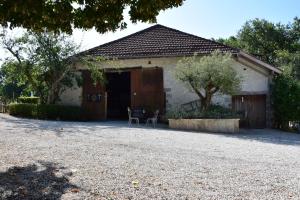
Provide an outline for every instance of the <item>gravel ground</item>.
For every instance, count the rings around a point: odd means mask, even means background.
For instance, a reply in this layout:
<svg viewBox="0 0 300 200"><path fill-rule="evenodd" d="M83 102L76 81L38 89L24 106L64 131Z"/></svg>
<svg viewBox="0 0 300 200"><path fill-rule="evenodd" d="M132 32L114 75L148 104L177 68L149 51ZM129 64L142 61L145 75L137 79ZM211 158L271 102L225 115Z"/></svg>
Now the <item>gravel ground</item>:
<svg viewBox="0 0 300 200"><path fill-rule="evenodd" d="M126 122L109 122L87 123L44 121L21 119L0 114L0 199L261 199L300 199L300 135L270 130L244 130L237 134L216 134L175 131L161 128L157 129L138 127L128 128Z"/></svg>

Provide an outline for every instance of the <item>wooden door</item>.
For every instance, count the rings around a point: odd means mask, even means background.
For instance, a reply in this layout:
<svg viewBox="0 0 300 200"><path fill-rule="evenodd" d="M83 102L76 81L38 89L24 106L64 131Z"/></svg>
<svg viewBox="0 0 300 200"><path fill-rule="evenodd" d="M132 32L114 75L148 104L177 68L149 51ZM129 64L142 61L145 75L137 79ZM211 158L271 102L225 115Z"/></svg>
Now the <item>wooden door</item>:
<svg viewBox="0 0 300 200"><path fill-rule="evenodd" d="M135 108L143 106L142 105L142 72L142 68L136 68L131 70L131 108Z"/></svg>
<svg viewBox="0 0 300 200"><path fill-rule="evenodd" d="M164 106L165 102L163 82L163 68L153 67L155 68L143 68L135 69L131 71L131 107L135 108L136 107L141 107L146 109L147 111L152 112L159 108L161 114L164 112Z"/></svg>
<svg viewBox="0 0 300 200"><path fill-rule="evenodd" d="M105 87L99 84L94 85L92 79L91 80L91 75L89 71L85 70L86 71L82 71L83 83L83 88L82 105L84 112L84 118L88 120L105 120L106 118L106 112L107 102L106 96Z"/></svg>
<svg viewBox="0 0 300 200"><path fill-rule="evenodd" d="M266 126L266 95L239 95L237 96L233 96L232 99L232 107L234 111L239 113L241 115L240 124L241 127L250 128L265 128Z"/></svg>

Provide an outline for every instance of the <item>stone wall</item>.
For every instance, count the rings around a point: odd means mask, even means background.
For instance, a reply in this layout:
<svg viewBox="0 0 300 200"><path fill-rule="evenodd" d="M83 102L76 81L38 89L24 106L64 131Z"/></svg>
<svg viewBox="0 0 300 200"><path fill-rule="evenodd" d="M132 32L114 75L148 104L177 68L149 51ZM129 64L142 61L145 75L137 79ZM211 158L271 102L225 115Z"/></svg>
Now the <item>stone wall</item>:
<svg viewBox="0 0 300 200"><path fill-rule="evenodd" d="M239 131L239 119L169 119L169 127L175 129L186 130L212 132L231 133L235 133Z"/></svg>

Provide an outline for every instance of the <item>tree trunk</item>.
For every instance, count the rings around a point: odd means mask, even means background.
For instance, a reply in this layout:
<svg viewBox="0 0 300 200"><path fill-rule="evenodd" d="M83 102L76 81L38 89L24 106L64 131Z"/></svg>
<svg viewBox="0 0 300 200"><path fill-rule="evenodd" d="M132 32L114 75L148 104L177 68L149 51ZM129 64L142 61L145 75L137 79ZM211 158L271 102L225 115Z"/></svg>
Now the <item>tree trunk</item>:
<svg viewBox="0 0 300 200"><path fill-rule="evenodd" d="M209 108L211 104L212 96L212 94L208 92L207 91L205 97L201 98L200 97L201 105L201 111L207 111Z"/></svg>
<svg viewBox="0 0 300 200"><path fill-rule="evenodd" d="M205 95L202 94L199 89L197 89L194 85L190 83L190 84L194 91L198 96L200 99L200 107L201 111L205 111L210 107L213 94L218 91L217 87L215 90L211 90L212 88L213 87L209 87L205 89Z"/></svg>
<svg viewBox="0 0 300 200"><path fill-rule="evenodd" d="M47 102L47 104L55 104L56 102L57 97L56 97L57 95L57 91L56 93L57 87L56 85L52 85L48 93Z"/></svg>
<svg viewBox="0 0 300 200"><path fill-rule="evenodd" d="M54 93L52 88L51 88L48 93L47 102L47 104L53 104L53 93Z"/></svg>

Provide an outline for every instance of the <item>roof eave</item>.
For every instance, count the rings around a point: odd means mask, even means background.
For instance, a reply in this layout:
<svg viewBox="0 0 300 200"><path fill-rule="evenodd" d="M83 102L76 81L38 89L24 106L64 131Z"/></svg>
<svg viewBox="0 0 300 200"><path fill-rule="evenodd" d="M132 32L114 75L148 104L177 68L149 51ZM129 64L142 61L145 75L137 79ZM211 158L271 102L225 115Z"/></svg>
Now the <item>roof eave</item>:
<svg viewBox="0 0 300 200"><path fill-rule="evenodd" d="M245 58L261 66L278 74L281 74L282 72L282 70L281 70L276 67L269 64L265 62L260 60L257 58L246 53L242 51L241 50L238 54L238 56Z"/></svg>
<svg viewBox="0 0 300 200"><path fill-rule="evenodd" d="M134 55L122 56L108 56L93 54L90 55L92 56L103 56L109 59L116 59L120 60L131 59L137 59L154 58L175 57L187 57L195 55L195 53L200 56L210 55L212 53L210 52L203 53L197 52L199 53L196 52L188 54L183 54L165 55L154 55L156 54L148 55L144 55L138 56L140 55L132 56ZM236 55L236 56L240 53L238 52L231 52L232 55Z"/></svg>

